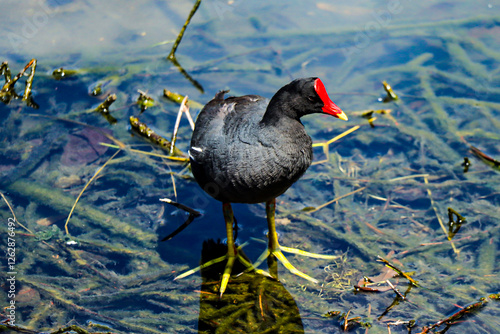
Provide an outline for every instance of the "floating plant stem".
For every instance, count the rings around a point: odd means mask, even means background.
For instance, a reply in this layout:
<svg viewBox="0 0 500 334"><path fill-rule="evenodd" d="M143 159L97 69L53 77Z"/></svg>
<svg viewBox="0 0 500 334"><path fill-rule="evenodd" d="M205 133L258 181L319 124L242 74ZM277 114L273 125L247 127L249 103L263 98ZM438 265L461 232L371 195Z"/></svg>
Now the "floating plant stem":
<svg viewBox="0 0 500 334"><path fill-rule="evenodd" d="M4 61L0 66L0 75L4 75L5 81L5 82L9 82L11 79L11 74L10 70L8 66L8 62L6 61Z"/></svg>
<svg viewBox="0 0 500 334"><path fill-rule="evenodd" d="M68 228L69 221L76 206L80 198L84 192L88 187L90 184L99 174L109 163L111 160L121 152L121 149L119 149L101 166L87 183L79 194L77 198L74 203L73 207L71 209L66 221L65 225L64 225L66 233L68 236L70 234Z"/></svg>
<svg viewBox="0 0 500 334"><path fill-rule="evenodd" d="M181 95L181 94L170 91L171 90L164 89L163 92L163 96L168 99L179 104L181 104L185 96ZM202 109L203 105L202 104L191 99L188 99L186 103L188 106L197 109Z"/></svg>
<svg viewBox="0 0 500 334"><path fill-rule="evenodd" d="M381 97L379 100L385 103L393 101L400 99L399 98L390 85L385 81L383 81L382 84L384 89L386 93L386 96L382 99Z"/></svg>
<svg viewBox="0 0 500 334"><path fill-rule="evenodd" d="M467 173L471 164L469 159L466 157L464 157L464 160L462 164L460 165L464 167L463 173Z"/></svg>
<svg viewBox="0 0 500 334"><path fill-rule="evenodd" d="M461 228L462 224L466 222L466 219L463 217L453 209L449 207L448 210L449 223L448 224L449 230L448 234L448 238L451 240ZM455 221L454 217L455 215L456 219Z"/></svg>
<svg viewBox="0 0 500 334"><path fill-rule="evenodd" d="M107 97L94 111L98 112L105 117L107 121L111 124L114 124L118 121L110 114L109 109L109 107L115 102L117 98L116 94L111 94L107 96Z"/></svg>
<svg viewBox="0 0 500 334"><path fill-rule="evenodd" d="M449 236L448 232L445 227L443 222L439 214L438 210L434 201L432 197L432 193L430 189L428 188L427 187L427 191L430 201L431 201L431 205L435 213L439 223L441 227L448 239L456 255L457 253L457 256L460 252L456 247L455 245ZM424 181L427 186L429 184L427 176L424 176Z"/></svg>
<svg viewBox="0 0 500 334"><path fill-rule="evenodd" d="M140 90L138 90L139 94L140 94L137 100L137 104L139 105L141 109L141 113L143 113L147 108L152 107L154 106L155 102L153 98L149 96L144 92Z"/></svg>
<svg viewBox="0 0 500 334"><path fill-rule="evenodd" d="M176 103L181 104L185 97L185 96L182 95L177 93L171 92L170 90L164 89L163 92L163 96Z"/></svg>
<svg viewBox="0 0 500 334"><path fill-rule="evenodd" d="M389 281L391 280L386 280L387 283L391 288L397 295L400 299L405 300L406 300L406 297Z"/></svg>
<svg viewBox="0 0 500 334"><path fill-rule="evenodd" d="M98 83L92 88L91 88L89 92L91 96L98 96L102 94L102 89L103 83Z"/></svg>
<svg viewBox="0 0 500 334"><path fill-rule="evenodd" d="M374 122L377 118L373 116L374 110L370 110L370 111L364 113L360 116L368 120L369 125L373 128L375 127Z"/></svg>
<svg viewBox="0 0 500 334"><path fill-rule="evenodd" d="M106 114L109 114L109 107L115 102L117 98L116 94L111 94L107 96L107 97L95 110L95 111Z"/></svg>
<svg viewBox="0 0 500 334"><path fill-rule="evenodd" d="M172 135L170 149L170 155L173 155L175 144L177 138L177 134L180 123L180 120L183 112L186 107L187 96L185 96L179 108L179 109L174 127L174 129Z"/></svg>
<svg viewBox="0 0 500 334"><path fill-rule="evenodd" d="M364 111L361 115L361 117L367 119L370 126L373 128L375 127L374 122L377 118L373 115L375 114L379 114L384 115L390 119L394 122L396 126L398 126L398 122L396 120L391 114L392 110L390 109L381 109L377 110L372 110Z"/></svg>
<svg viewBox="0 0 500 334"><path fill-rule="evenodd" d="M159 146L168 151L171 147L171 142L161 136L157 134L144 123L140 122L138 118L130 115L130 123L132 128L135 132L148 139ZM185 154L174 146L173 155L178 156L185 156Z"/></svg>
<svg viewBox="0 0 500 334"><path fill-rule="evenodd" d="M204 93L204 90L201 84L189 75L189 74L180 64L177 60L176 58L172 59L171 60L171 61L189 82L202 93Z"/></svg>
<svg viewBox="0 0 500 334"><path fill-rule="evenodd" d="M77 74L79 72L76 70L68 70L61 67L53 71L52 75L56 80L60 80L68 78Z"/></svg>
<svg viewBox="0 0 500 334"><path fill-rule="evenodd" d="M160 201L167 203L171 205L187 212L196 216L197 217L201 215L201 213L200 212L189 207L181 203L176 202L171 200L167 198L162 198L164 199L160 199Z"/></svg>

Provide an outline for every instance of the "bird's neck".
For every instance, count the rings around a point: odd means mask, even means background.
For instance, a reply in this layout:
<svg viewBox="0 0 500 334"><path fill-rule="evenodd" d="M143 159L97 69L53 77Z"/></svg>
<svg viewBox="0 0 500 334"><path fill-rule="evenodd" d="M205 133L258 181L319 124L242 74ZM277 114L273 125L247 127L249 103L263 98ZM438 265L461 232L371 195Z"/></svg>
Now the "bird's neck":
<svg viewBox="0 0 500 334"><path fill-rule="evenodd" d="M289 121L293 120L300 123L300 116L292 105L290 97L285 93L279 92L273 96L268 105L265 113L260 123L264 125L275 125L285 120Z"/></svg>

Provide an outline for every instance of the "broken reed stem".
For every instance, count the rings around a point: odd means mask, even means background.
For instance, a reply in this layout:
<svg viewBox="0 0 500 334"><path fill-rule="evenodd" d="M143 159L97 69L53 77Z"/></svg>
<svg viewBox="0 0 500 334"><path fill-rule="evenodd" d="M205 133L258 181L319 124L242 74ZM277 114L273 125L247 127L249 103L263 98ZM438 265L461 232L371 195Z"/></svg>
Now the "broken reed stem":
<svg viewBox="0 0 500 334"><path fill-rule="evenodd" d="M36 59L32 59L26 66L25 69L31 67L31 70L29 76L28 74L28 79L26 82L25 90L25 94L23 96L23 100L27 100L29 97L29 96L31 93L32 82L35 74L37 64L37 60Z"/></svg>
<svg viewBox="0 0 500 334"><path fill-rule="evenodd" d="M167 59L172 60L176 60L175 53L183 37L185 31L190 22L191 18L193 17L201 3L201 0L197 0L192 9L180 32L177 37L171 50L169 55L168 55Z"/></svg>
<svg viewBox="0 0 500 334"><path fill-rule="evenodd" d="M10 91L18 80L22 77L27 69L32 66L32 65L36 67L36 59L32 59L14 78L6 82L2 88L0 92L1 93L6 93ZM32 73L34 73L34 71L32 68Z"/></svg>
<svg viewBox="0 0 500 334"><path fill-rule="evenodd" d="M119 149L99 168L93 176L87 183L78 196L69 214L65 224L64 226L67 235L71 235L69 233L68 227L69 221L76 206L79 200L84 192L90 184L99 174L108 164L120 151L121 153L121 149Z"/></svg>

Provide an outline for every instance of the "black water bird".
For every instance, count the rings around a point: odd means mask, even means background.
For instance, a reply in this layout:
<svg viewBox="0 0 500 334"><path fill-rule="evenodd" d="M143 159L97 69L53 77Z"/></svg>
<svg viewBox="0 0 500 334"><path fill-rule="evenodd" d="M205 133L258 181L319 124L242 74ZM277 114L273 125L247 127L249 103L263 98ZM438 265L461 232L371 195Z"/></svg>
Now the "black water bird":
<svg viewBox="0 0 500 334"><path fill-rule="evenodd" d="M202 110L197 118L189 150L189 154L193 175L200 186L210 195L223 203L223 209L226 226L228 251L226 268L223 274L220 291L222 296L228 282L234 261L238 255L233 236L233 213L230 203L257 203L266 202L266 211L269 230L268 237L269 243L267 255L272 254L292 272L313 282L318 281L293 267L280 250L309 255L314 254L288 248L279 245L275 227L275 198L282 194L303 175L312 162L312 142L300 120L302 116L317 113L327 114L343 120L347 120L345 113L331 101L321 80L313 77L294 80L280 89L270 100L257 95L224 98L226 91L220 91Z"/></svg>

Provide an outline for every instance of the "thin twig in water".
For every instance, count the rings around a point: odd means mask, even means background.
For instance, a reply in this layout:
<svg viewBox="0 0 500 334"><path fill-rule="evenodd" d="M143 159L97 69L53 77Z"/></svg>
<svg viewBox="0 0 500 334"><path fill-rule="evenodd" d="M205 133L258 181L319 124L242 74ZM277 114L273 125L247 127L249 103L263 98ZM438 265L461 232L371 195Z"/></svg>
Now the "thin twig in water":
<svg viewBox="0 0 500 334"><path fill-rule="evenodd" d="M147 155L151 156L155 156L157 157L175 161L183 162L187 162L190 160L187 158L181 157L169 156L162 154L151 152L143 151L136 149L129 148L129 146L125 146L124 148L131 152ZM120 149L121 149L120 146L107 143L102 143L101 141L100 145L113 148Z"/></svg>
<svg viewBox="0 0 500 334"><path fill-rule="evenodd" d="M67 235L69 235L68 224L74 210L80 198L84 192L90 184L97 176L107 165L120 151L121 153L121 149L119 149L98 169L94 175L87 183L78 196L69 214L65 224L65 230Z"/></svg>
<svg viewBox="0 0 500 334"><path fill-rule="evenodd" d="M16 223L23 228L31 234L35 234L32 231L19 222L15 214L13 209L7 199L1 191L0 194L0 195L3 199L7 205L12 214L12 215Z"/></svg>
<svg viewBox="0 0 500 334"><path fill-rule="evenodd" d="M170 154L173 155L179 127L181 117L183 112L189 113L189 108L186 104L188 97L186 94L179 108L179 110L177 116L171 141Z"/></svg>
<svg viewBox="0 0 500 334"><path fill-rule="evenodd" d="M189 213L189 216L187 220L173 232L167 236L162 239L161 241L166 241L171 239L183 230L196 218L202 215L201 214L201 213L181 203L176 202L171 200L167 198L163 198L165 199L160 199L160 201L165 202Z"/></svg>
<svg viewBox="0 0 500 334"><path fill-rule="evenodd" d="M361 126L357 125L347 130L335 137L326 142L316 143L313 144L312 147L323 147L324 154L326 155L326 159L318 161L313 162L312 165L323 163L328 161L329 159L329 145L336 141L353 132L359 129L360 127Z"/></svg>
<svg viewBox="0 0 500 334"><path fill-rule="evenodd" d="M350 192L346 194L340 196L317 207L309 210L308 208L303 209L303 211L305 211L309 213L315 212L331 204L340 200L341 199L354 194L363 190L367 188L367 186L366 186Z"/></svg>

